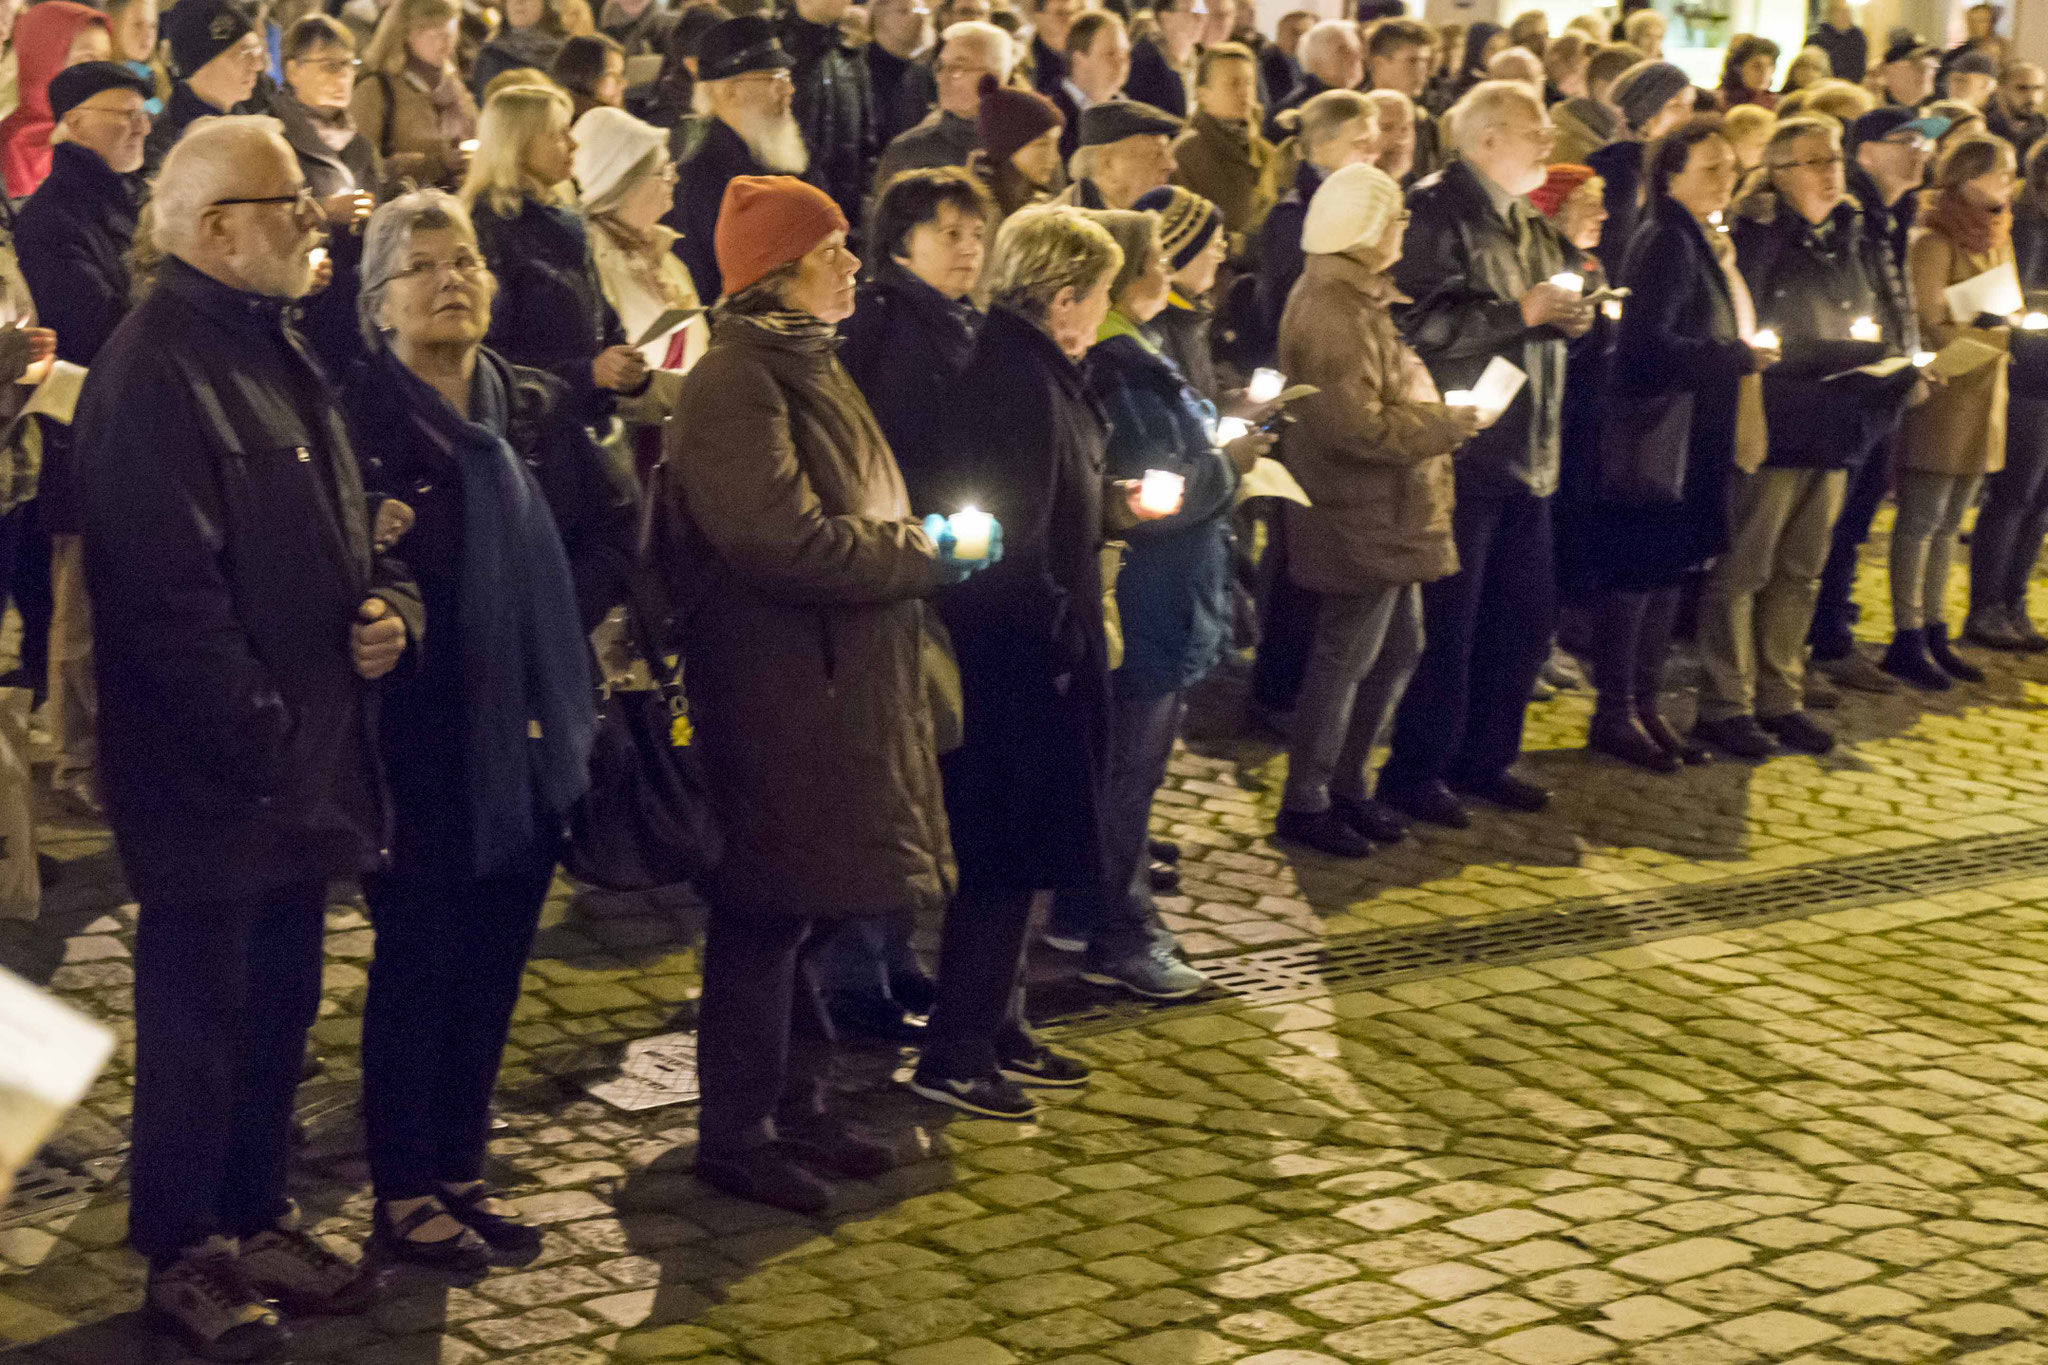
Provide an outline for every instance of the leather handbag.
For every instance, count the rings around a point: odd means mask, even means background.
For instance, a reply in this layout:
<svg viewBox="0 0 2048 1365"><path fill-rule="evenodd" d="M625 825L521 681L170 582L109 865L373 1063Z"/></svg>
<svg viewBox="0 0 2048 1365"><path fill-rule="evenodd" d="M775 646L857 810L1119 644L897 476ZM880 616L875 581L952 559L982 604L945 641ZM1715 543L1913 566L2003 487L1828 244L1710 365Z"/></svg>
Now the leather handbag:
<svg viewBox="0 0 2048 1365"><path fill-rule="evenodd" d="M658 468L651 477L642 516L640 544L625 610L626 646L644 664L652 685L643 689L600 687L598 726L592 749L589 789L571 813L563 867L576 879L612 891L641 891L702 879L722 859L724 843L691 729L680 650L671 653L658 642L656 622L668 619L656 604L656 568L651 555L661 503Z"/></svg>

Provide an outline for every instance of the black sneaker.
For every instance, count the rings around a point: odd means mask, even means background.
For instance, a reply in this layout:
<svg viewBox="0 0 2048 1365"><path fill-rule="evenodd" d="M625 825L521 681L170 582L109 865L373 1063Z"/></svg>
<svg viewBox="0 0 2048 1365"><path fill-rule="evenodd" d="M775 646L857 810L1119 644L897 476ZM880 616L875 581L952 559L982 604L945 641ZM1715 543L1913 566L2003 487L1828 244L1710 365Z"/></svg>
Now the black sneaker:
<svg viewBox="0 0 2048 1365"><path fill-rule="evenodd" d="M1274 837L1277 841L1299 844L1336 858L1359 859L1370 855L1372 847L1366 836L1340 817L1333 808L1317 812L1281 810L1275 819Z"/></svg>
<svg viewBox="0 0 2048 1365"><path fill-rule="evenodd" d="M1380 800L1331 793L1331 809L1352 828L1377 843L1397 843L1407 835L1408 822L1399 812Z"/></svg>
<svg viewBox="0 0 2048 1365"><path fill-rule="evenodd" d="M1945 624L1931 624L1925 630L1928 652L1941 669L1959 681L1975 684L1985 681L1986 676L1983 670L1960 656L1952 648Z"/></svg>
<svg viewBox="0 0 2048 1365"><path fill-rule="evenodd" d="M1178 890L1181 880L1181 874L1177 865L1159 860L1153 860L1148 863L1147 872L1148 882L1153 892L1168 893Z"/></svg>
<svg viewBox="0 0 2048 1365"><path fill-rule="evenodd" d="M1801 711L1793 711L1780 716L1759 719L1758 724L1787 747L1814 755L1824 755L1835 747L1835 736Z"/></svg>
<svg viewBox="0 0 2048 1365"><path fill-rule="evenodd" d="M1715 720L1701 720L1695 723L1692 732L1693 739L1742 759L1758 760L1768 758L1777 752L1777 744L1751 715L1743 714Z"/></svg>
<svg viewBox="0 0 2048 1365"><path fill-rule="evenodd" d="M1936 661L1929 651L1927 633L1923 630L1899 630L1895 635L1880 663L1882 671L1926 691L1947 691L1953 684L1953 679Z"/></svg>
<svg viewBox="0 0 2048 1365"><path fill-rule="evenodd" d="M236 1244L224 1237L214 1237L150 1268L145 1293L145 1311L158 1325L176 1332L194 1353L212 1361L245 1362L269 1356L284 1346L287 1336L277 1309L250 1284L238 1265Z"/></svg>
<svg viewBox="0 0 2048 1365"><path fill-rule="evenodd" d="M1170 864L1177 864L1181 861L1182 851L1180 844L1170 840L1154 837L1148 839L1148 854L1153 861Z"/></svg>
<svg viewBox="0 0 2048 1365"><path fill-rule="evenodd" d="M1025 1122L1036 1115L1038 1104L1014 1083L998 1075L966 1078L929 1076L915 1072L905 1083L908 1089L924 1098L977 1116Z"/></svg>
<svg viewBox="0 0 2048 1365"><path fill-rule="evenodd" d="M1040 1045L1031 1056L999 1060L998 1069L1003 1079L1020 1086L1046 1088L1072 1088L1087 1084L1090 1078L1090 1069L1077 1059Z"/></svg>

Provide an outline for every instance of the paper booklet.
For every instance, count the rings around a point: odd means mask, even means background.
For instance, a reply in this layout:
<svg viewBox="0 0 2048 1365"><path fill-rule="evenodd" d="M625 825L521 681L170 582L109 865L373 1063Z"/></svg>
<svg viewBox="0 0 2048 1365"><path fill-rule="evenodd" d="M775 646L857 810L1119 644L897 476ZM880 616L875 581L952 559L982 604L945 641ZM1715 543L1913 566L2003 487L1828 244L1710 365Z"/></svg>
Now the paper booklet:
<svg viewBox="0 0 2048 1365"><path fill-rule="evenodd" d="M1272 497L1294 502L1304 506L1312 506L1311 500L1287 467L1270 457L1261 456L1243 477L1238 488L1237 499L1240 503L1255 497Z"/></svg>
<svg viewBox="0 0 2048 1365"><path fill-rule="evenodd" d="M1943 348L1925 368L1924 373L1943 380L1952 379L1971 372L1991 363L2006 352L1969 337L1958 337Z"/></svg>
<svg viewBox="0 0 2048 1365"><path fill-rule="evenodd" d="M664 310L639 338L631 343L635 349L642 348L671 334L706 311L703 307Z"/></svg>
<svg viewBox="0 0 2048 1365"><path fill-rule="evenodd" d="M1979 275L1949 286L1943 292L1952 319L1959 324L1971 324L1979 315L1990 314L2002 317L2021 311L2025 302L2014 261L2007 261Z"/></svg>
<svg viewBox="0 0 2048 1365"><path fill-rule="evenodd" d="M8 1177L42 1146L64 1116L82 1097L112 1052L115 1038L106 1027L13 974L0 969L0 1172Z"/></svg>

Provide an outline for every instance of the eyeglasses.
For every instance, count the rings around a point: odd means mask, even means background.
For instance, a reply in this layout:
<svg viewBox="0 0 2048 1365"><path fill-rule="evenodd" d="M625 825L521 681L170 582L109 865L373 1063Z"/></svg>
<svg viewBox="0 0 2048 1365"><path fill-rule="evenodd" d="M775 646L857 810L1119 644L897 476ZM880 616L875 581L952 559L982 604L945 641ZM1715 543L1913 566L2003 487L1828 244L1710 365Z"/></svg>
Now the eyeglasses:
<svg viewBox="0 0 2048 1365"><path fill-rule="evenodd" d="M107 116L121 120L131 125L147 127L151 122L151 117L145 108L121 109L105 107L79 106L74 112Z"/></svg>
<svg viewBox="0 0 2048 1365"><path fill-rule="evenodd" d="M360 59L352 57L315 59L307 58L294 59L291 65L301 65L330 76L338 75L359 69L362 64Z"/></svg>
<svg viewBox="0 0 2048 1365"><path fill-rule="evenodd" d="M1843 155L1837 154L1829 157L1777 163L1770 168L1774 171L1797 169L1811 169L1826 170L1840 168L1846 163Z"/></svg>
<svg viewBox="0 0 2048 1365"><path fill-rule="evenodd" d="M258 205L281 204L294 205L305 204L310 205L316 202L311 188L303 184L290 194L256 197L231 197L212 201L207 207L218 207L238 205Z"/></svg>
<svg viewBox="0 0 2048 1365"><path fill-rule="evenodd" d="M458 279L473 279L483 274L488 268L486 262L475 253L464 251L446 261L423 260L414 262L388 277L393 280L437 279L444 272L453 273Z"/></svg>

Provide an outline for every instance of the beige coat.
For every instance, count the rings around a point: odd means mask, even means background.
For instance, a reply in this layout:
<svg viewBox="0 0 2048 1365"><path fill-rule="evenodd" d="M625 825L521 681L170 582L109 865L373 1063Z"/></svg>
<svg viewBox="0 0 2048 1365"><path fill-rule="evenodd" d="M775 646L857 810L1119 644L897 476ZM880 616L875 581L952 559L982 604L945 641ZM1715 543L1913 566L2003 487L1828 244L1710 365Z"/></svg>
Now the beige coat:
<svg viewBox="0 0 2048 1365"><path fill-rule="evenodd" d="M476 135L477 109L468 91L455 84L459 128L445 129L430 96L409 72L390 74L366 72L357 80L349 111L358 130L379 153L386 178L391 183L409 179L419 185L453 188L459 179L461 160L456 144Z"/></svg>
<svg viewBox="0 0 2048 1365"><path fill-rule="evenodd" d="M1287 505L1288 564L1295 582L1315 592L1357 594L1372 586L1437 580L1456 572L1459 563L1452 537L1454 482L1452 455L1464 438L1420 359L1398 334L1387 308L1400 297L1387 276L1346 255L1310 255L1289 297L1280 326L1278 364L1293 382L1317 385L1321 392L1290 406L1295 422L1285 437L1284 459L1315 505Z"/></svg>
<svg viewBox="0 0 2048 1365"><path fill-rule="evenodd" d="M1994 362L1933 389L1926 401L1906 412L1899 446L1901 467L1926 473L1973 476L2001 471L2005 460L2009 357L2002 355ZM1936 230L1916 228L1906 253L1908 280L1927 348L1937 350L1962 335L2004 351L2008 346L2010 328L1982 329L1966 326L1951 316L1944 295L1945 288L2015 260L2010 244L1986 253L1970 253Z"/></svg>

